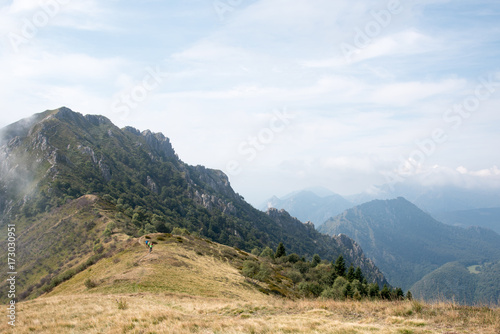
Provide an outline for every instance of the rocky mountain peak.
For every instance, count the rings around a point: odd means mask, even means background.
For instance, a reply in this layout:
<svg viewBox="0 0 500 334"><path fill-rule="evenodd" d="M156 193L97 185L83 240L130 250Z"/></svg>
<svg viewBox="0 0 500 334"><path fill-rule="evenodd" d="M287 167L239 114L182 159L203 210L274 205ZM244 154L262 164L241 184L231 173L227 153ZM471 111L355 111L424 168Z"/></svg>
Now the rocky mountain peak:
<svg viewBox="0 0 500 334"><path fill-rule="evenodd" d="M177 157L173 148L170 142L169 138L165 137L162 133L154 133L149 130L145 130L140 134L145 138L147 143L151 149L162 155L166 156L168 158L175 158Z"/></svg>

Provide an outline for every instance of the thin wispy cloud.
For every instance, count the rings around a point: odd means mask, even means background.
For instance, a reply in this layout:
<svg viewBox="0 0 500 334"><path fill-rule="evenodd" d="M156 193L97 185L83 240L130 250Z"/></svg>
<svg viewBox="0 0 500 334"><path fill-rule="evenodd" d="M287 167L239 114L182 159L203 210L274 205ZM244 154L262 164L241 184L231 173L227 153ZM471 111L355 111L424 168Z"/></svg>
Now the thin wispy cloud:
<svg viewBox="0 0 500 334"><path fill-rule="evenodd" d="M343 194L355 193L386 181L383 175L398 169L438 128L447 136L412 172L427 177L440 166L457 178L494 178L498 159L493 143L499 142L499 68L500 4L492 1L466 1L459 3L447 1L304 1L265 0L230 3L222 12L210 1L201 0L139 3L111 1L54 1L13 1L0 4L0 87L1 127L36 112L65 105L78 112L103 114L120 126L130 125L162 132L171 139L181 158L190 164L201 164L226 171L237 191L255 203L273 194L281 194L303 187L321 185ZM266 137L274 111L287 108L295 117L282 131L274 132L270 141ZM123 99L138 92L153 70L161 76L152 89L125 107ZM477 89L485 96L467 117L453 111L454 106L472 103ZM237 160L242 166L240 173L231 175L227 164ZM247 161L244 148L258 152L253 160ZM477 88L492 74L495 78L488 88ZM249 145L255 137L256 147Z"/></svg>

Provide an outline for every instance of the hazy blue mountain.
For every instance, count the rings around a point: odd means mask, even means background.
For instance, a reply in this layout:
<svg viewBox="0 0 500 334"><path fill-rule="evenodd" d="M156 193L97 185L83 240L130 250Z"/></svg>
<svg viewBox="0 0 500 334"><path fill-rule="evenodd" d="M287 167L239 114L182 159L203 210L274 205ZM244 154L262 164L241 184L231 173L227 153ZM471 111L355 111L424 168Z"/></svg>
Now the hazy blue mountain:
<svg viewBox="0 0 500 334"><path fill-rule="evenodd" d="M310 189L294 192L285 196L281 199L275 196L262 205L260 209L265 210L270 207L285 210L298 219L303 222L311 221L316 227L321 225L326 220L342 212L353 205L352 203L341 196L330 191L324 188L308 188Z"/></svg>
<svg viewBox="0 0 500 334"><path fill-rule="evenodd" d="M436 220L406 199L400 197L392 200L375 200L350 209L329 220L319 227L319 231L333 235L341 233L346 234L358 242L366 253L384 273L391 284L408 289L425 276L449 262L459 262L466 266L494 262L500 260L500 235L484 229L476 227L465 229L444 224Z"/></svg>
<svg viewBox="0 0 500 334"><path fill-rule="evenodd" d="M461 210L467 210L483 208L496 208L500 207L500 189L483 189L479 188L469 189L450 185L434 186L426 186L413 182L398 183L391 186L385 185L375 187L368 193L363 193L345 197L357 205L376 199L387 199L399 197L403 197L410 201L423 210L432 214L436 213L451 212Z"/></svg>
<svg viewBox="0 0 500 334"><path fill-rule="evenodd" d="M432 216L438 220L446 224L464 227L478 226L491 229L500 235L500 208L481 208L479 209L462 210L447 212L443 212L433 213Z"/></svg>

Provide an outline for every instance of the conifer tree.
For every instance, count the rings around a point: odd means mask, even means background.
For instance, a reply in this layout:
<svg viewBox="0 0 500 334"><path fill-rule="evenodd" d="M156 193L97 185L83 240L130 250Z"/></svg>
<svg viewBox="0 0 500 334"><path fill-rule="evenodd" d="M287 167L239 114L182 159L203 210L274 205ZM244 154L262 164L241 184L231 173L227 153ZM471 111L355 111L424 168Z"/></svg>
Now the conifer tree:
<svg viewBox="0 0 500 334"><path fill-rule="evenodd" d="M334 270L337 276L345 277L345 273L346 269L345 267L345 263L344 259L342 255L339 255L339 256L335 262L334 266Z"/></svg>
<svg viewBox="0 0 500 334"><path fill-rule="evenodd" d="M404 298L404 294L403 290L399 287L397 288L396 288L394 292L395 294L395 298L399 300L403 300Z"/></svg>
<svg viewBox="0 0 500 334"><path fill-rule="evenodd" d="M411 291L408 290L406 295L406 299L410 301L414 299L413 298Z"/></svg>
<svg viewBox="0 0 500 334"><path fill-rule="evenodd" d="M391 292L389 288L385 283L381 291L380 292L380 296L382 299L389 300L391 296Z"/></svg>
<svg viewBox="0 0 500 334"><path fill-rule="evenodd" d="M378 297L379 295L379 287L377 283L371 283L370 285L369 283L368 293L370 297Z"/></svg>
<svg viewBox="0 0 500 334"><path fill-rule="evenodd" d="M280 242L278 246L275 254L275 258L279 258L281 257L286 256L286 251L284 246L282 242Z"/></svg>
<svg viewBox="0 0 500 334"><path fill-rule="evenodd" d="M348 281L351 282L355 279L355 271L353 266L352 263L348 269L347 276Z"/></svg>
<svg viewBox="0 0 500 334"><path fill-rule="evenodd" d="M326 276L325 281L328 286L332 286L338 276L337 275L335 271L335 270L332 269Z"/></svg>
<svg viewBox="0 0 500 334"><path fill-rule="evenodd" d="M321 259L319 255L318 254L314 254L311 262L311 267L316 267L321 261Z"/></svg>
<svg viewBox="0 0 500 334"><path fill-rule="evenodd" d="M361 282L365 281L364 280L364 276L363 276L361 268L358 266L355 271L354 276L354 278L360 281Z"/></svg>
<svg viewBox="0 0 500 334"><path fill-rule="evenodd" d="M354 293L351 283L347 283L345 287L345 297L350 298L352 298Z"/></svg>

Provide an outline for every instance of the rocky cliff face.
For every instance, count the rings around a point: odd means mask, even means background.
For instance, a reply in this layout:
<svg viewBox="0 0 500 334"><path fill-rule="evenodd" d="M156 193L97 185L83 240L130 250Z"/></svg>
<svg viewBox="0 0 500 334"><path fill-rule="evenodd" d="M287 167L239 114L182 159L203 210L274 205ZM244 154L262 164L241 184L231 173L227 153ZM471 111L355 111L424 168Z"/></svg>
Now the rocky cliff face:
<svg viewBox="0 0 500 334"><path fill-rule="evenodd" d="M168 137L167 139L163 134L159 133L153 133L149 130L144 130L141 134L145 139L147 144L152 151L161 156L168 158L177 158L177 157Z"/></svg>
<svg viewBox="0 0 500 334"><path fill-rule="evenodd" d="M79 141L83 137L78 133L73 133L71 137L69 135L74 128L62 125L69 124L78 129L85 129L93 126L98 127L104 125L109 127L113 126L109 120L102 116L88 115L84 116L64 107L57 110L47 111L17 122L1 130L0 139L0 209L3 216L20 197L25 203L31 198L39 195L35 190L39 190L39 184L42 180L50 183L56 179L62 168L74 169L79 167L72 160L78 160L77 154L86 158L98 169L104 181L111 181L112 173L106 155L95 153L95 147L86 140ZM64 138L72 138L66 142Z"/></svg>
<svg viewBox="0 0 500 334"><path fill-rule="evenodd" d="M46 132L48 126L36 122L36 120L45 118L40 116L30 118L16 123L1 130L0 133L0 220L3 220L12 207L17 201L21 200L25 202L29 199L39 180L43 177L53 177L57 172L56 165L58 161L65 160L65 157L60 155L57 149L50 144Z"/></svg>
<svg viewBox="0 0 500 334"><path fill-rule="evenodd" d="M235 201L242 200L241 196L235 193L231 186L228 178L226 174L219 170L209 169L203 166L197 165L199 166L185 166L186 179L187 179L193 190L191 197L199 204L210 210L216 209L226 214L236 214L236 208L233 203Z"/></svg>

